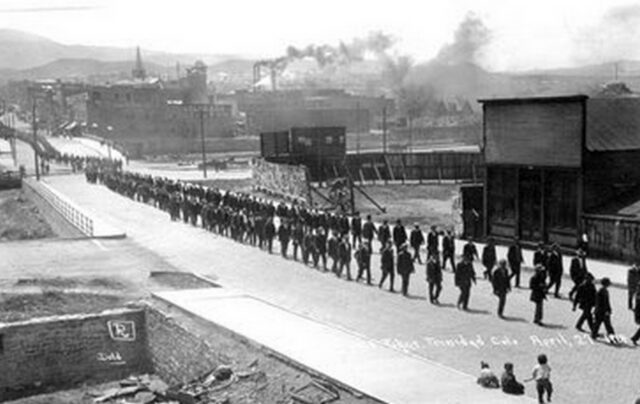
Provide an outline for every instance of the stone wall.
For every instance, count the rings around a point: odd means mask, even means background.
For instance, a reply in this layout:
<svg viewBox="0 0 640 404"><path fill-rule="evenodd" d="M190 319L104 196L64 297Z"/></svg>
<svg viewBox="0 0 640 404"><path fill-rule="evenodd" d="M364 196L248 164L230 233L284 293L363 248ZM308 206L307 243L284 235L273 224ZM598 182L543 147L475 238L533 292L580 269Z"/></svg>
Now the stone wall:
<svg viewBox="0 0 640 404"><path fill-rule="evenodd" d="M146 318L149 338L148 343L150 358L156 374L169 384L182 384L193 380L212 370L222 362L216 354L214 349L169 317L152 307L148 307Z"/></svg>
<svg viewBox="0 0 640 404"><path fill-rule="evenodd" d="M120 309L106 311L98 314L57 316L12 323L0 323L0 400L17 390L37 390L41 385L48 388L74 385L82 382L115 380L136 373L151 371L147 348L147 332L145 326L145 312L141 309Z"/></svg>

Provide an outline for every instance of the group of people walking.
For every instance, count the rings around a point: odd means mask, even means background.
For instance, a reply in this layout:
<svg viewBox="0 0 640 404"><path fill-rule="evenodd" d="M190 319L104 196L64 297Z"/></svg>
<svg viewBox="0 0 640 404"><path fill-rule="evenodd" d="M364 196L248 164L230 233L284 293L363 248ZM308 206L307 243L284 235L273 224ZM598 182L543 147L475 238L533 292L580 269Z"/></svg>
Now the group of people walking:
<svg viewBox="0 0 640 404"><path fill-rule="evenodd" d="M369 215L363 221L358 213L351 216L309 208L295 203L289 204L272 202L247 193L233 192L200 185L123 171L112 165L91 164L86 171L88 182L103 183L110 189L137 201L151 204L167 212L172 220L180 220L243 243L255 246L273 253L274 240L278 240L282 257L292 259L344 278L373 284L372 263L374 240L378 242L381 275L377 287L395 291L395 275L400 277L402 295L408 296L411 277L416 271L416 265L425 265L428 300L433 304L440 304L444 273L448 264L453 272L454 284L459 290L457 305L459 309L468 310L472 287L477 283L474 261L480 261L484 269L483 278L491 283L493 292L498 299L497 315L503 318L509 292L514 288L521 288L521 269L524 263L521 244L516 239L509 245L505 259L498 259L495 241L489 238L480 255L474 241L467 241L462 248L462 258L456 263L455 254L457 241L452 231L441 232L433 225L426 236L418 224L408 231L399 218L392 227L387 220L377 226ZM615 334L611 321L611 307L608 291L611 281L606 277L600 281L601 287L596 291L595 280L587 269L585 248L577 250L571 261L569 274L573 284L568 296L573 305L573 310L580 307L581 313L575 327L582 331L585 321L593 338L597 338L599 330L603 324L612 343ZM543 326L543 308L549 294L560 299L564 268L562 252L557 244L546 245L540 244L533 257L534 273L529 280L530 300L535 304L533 323ZM636 321L640 324L640 293L640 270L635 265L630 275L629 309L634 310ZM634 344L640 340L640 330L631 338ZM426 262L422 261L422 247L426 247ZM354 262L357 273L351 272Z"/></svg>

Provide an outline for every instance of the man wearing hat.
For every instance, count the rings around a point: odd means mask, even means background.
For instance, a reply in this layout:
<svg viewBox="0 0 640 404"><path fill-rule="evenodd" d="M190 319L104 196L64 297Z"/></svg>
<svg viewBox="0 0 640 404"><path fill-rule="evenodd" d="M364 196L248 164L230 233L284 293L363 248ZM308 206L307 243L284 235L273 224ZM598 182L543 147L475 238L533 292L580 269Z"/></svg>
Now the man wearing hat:
<svg viewBox="0 0 640 404"><path fill-rule="evenodd" d="M457 264L454 277L455 284L460 290L459 298L457 303L457 307L467 311L468 305L472 283L475 284L476 280L475 272L473 267L472 258L467 255L463 255L463 260Z"/></svg>
<svg viewBox="0 0 640 404"><path fill-rule="evenodd" d="M576 324L576 330L583 331L582 327L585 321L587 322L590 332L593 332L593 316L592 311L596 301L596 295L597 293L595 285L593 283L593 276L588 272L583 282L578 286L573 305L574 312L577 306L583 311Z"/></svg>
<svg viewBox="0 0 640 404"><path fill-rule="evenodd" d="M485 269L483 273L484 279L489 279L491 282L492 273L497 261L497 257L495 245L493 239L489 236L487 243L483 249L482 256L482 262Z"/></svg>
<svg viewBox="0 0 640 404"><path fill-rule="evenodd" d="M410 275L414 272L414 268L413 261L411 255L408 251L408 246L406 243L402 243L398 248L397 267L397 271L400 276L402 280L402 294L407 297L408 293Z"/></svg>
<svg viewBox="0 0 640 404"><path fill-rule="evenodd" d="M558 245L554 243L551 248L551 250L547 258L547 269L550 280L548 287L548 291L555 285L554 298L560 298L559 289L560 291L562 277L563 273L563 259Z"/></svg>
<svg viewBox="0 0 640 404"><path fill-rule="evenodd" d="M407 240L407 236L405 228L402 223L401 219L397 219L396 224L393 229L392 233L393 237L393 241L396 246L396 247L399 251L400 246L406 242Z"/></svg>
<svg viewBox="0 0 640 404"><path fill-rule="evenodd" d="M520 287L520 278L521 266L524 261L520 244L518 239L514 238L513 244L509 247L507 255L507 259L512 272L510 276L513 278L515 277L515 287L518 288Z"/></svg>
<svg viewBox="0 0 640 404"><path fill-rule="evenodd" d="M382 246L381 257L381 267L382 275L379 284L379 288L383 288L381 287L388 276L390 279L389 291L394 293L394 280L395 276L394 269L394 258L393 245L391 241L387 241L386 245Z"/></svg>
<svg viewBox="0 0 640 404"><path fill-rule="evenodd" d="M433 255L438 255L438 243L439 239L437 231L437 227L433 224L430 231L427 236L427 252L428 256Z"/></svg>
<svg viewBox="0 0 640 404"><path fill-rule="evenodd" d="M611 283L609 278L606 277L601 280L601 286L596 295L596 300L594 314L595 319L594 326L591 335L593 339L597 339L600 326L604 323L608 339L611 343L615 335L615 332L611 323L611 317L612 309L610 303L608 288Z"/></svg>
<svg viewBox="0 0 640 404"><path fill-rule="evenodd" d="M499 317L503 317L504 308L506 303L506 298L507 294L511 291L509 275L508 273L506 260L502 259L498 262L498 266L495 270L490 278L493 288L493 292L499 298L497 313Z"/></svg>
<svg viewBox="0 0 640 404"><path fill-rule="evenodd" d="M542 325L543 311L543 303L546 298L546 285L545 278L544 269L541 265L535 266L535 274L530 278L529 285L531 292L530 296L530 300L535 304L534 324Z"/></svg>
<svg viewBox="0 0 640 404"><path fill-rule="evenodd" d="M420 248L423 243L424 245L424 237L422 232L417 222L414 228L411 232L410 237L410 242L411 246L414 250L414 254L413 259L415 261L417 260L419 264L423 264L420 257Z"/></svg>
<svg viewBox="0 0 640 404"><path fill-rule="evenodd" d="M570 276L574 284L573 287L569 293L569 298L573 300L578 287L583 281L588 271L586 267L585 257L584 250L578 249L574 257L571 262L570 267Z"/></svg>
<svg viewBox="0 0 640 404"><path fill-rule="evenodd" d="M437 304L442 287L442 269L439 262L437 255L430 255L427 257L426 272L426 280L428 284L428 291L429 299L432 304Z"/></svg>
<svg viewBox="0 0 640 404"><path fill-rule="evenodd" d="M451 263L452 271L455 271L455 263L454 259L455 251L455 239L452 231L449 229L443 238L442 242L443 256L442 269L444 270L448 261Z"/></svg>

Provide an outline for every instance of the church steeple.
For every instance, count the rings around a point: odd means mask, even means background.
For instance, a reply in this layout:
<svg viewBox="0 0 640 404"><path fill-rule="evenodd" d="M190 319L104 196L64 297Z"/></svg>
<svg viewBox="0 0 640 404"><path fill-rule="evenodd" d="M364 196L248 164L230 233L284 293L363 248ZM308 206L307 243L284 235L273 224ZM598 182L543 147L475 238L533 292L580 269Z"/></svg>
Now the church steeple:
<svg viewBox="0 0 640 404"><path fill-rule="evenodd" d="M140 47L138 46L136 50L136 60L134 68L132 70L132 76L134 79L138 79L143 80L146 78L146 72L143 65L141 55Z"/></svg>

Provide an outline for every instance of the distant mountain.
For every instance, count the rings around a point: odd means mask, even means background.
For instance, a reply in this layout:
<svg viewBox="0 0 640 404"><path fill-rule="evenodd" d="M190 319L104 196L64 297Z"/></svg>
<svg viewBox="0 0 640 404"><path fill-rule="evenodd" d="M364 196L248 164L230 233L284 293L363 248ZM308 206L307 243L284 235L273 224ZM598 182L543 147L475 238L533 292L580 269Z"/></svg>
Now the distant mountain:
<svg viewBox="0 0 640 404"><path fill-rule="evenodd" d="M84 79L92 77L115 77L119 76L126 77L130 76L133 63L129 61L120 61L108 62L91 59L61 59L36 67L13 72L11 75L13 79L34 79L51 78L67 80L70 79ZM172 74L175 75L175 68L164 66L153 63L145 63L145 68L150 76L164 76Z"/></svg>
<svg viewBox="0 0 640 404"><path fill-rule="evenodd" d="M640 61L628 60L575 67L548 69L541 69L533 70L516 73L518 75L532 75L555 76L593 77L602 77L614 81L617 69L618 78L624 80L624 77L631 76L636 76L640 75Z"/></svg>
<svg viewBox="0 0 640 404"><path fill-rule="evenodd" d="M107 62L133 60L135 53L135 43L129 48L77 45L64 45L44 37L16 30L0 29L0 69L6 68L20 70L41 66L59 59L94 59ZM197 60L201 60L210 65L229 59L238 57L233 55L187 54L173 54L165 52L152 51L142 48L142 55L145 63L154 63L166 66L175 66L177 61L184 66L193 64Z"/></svg>

